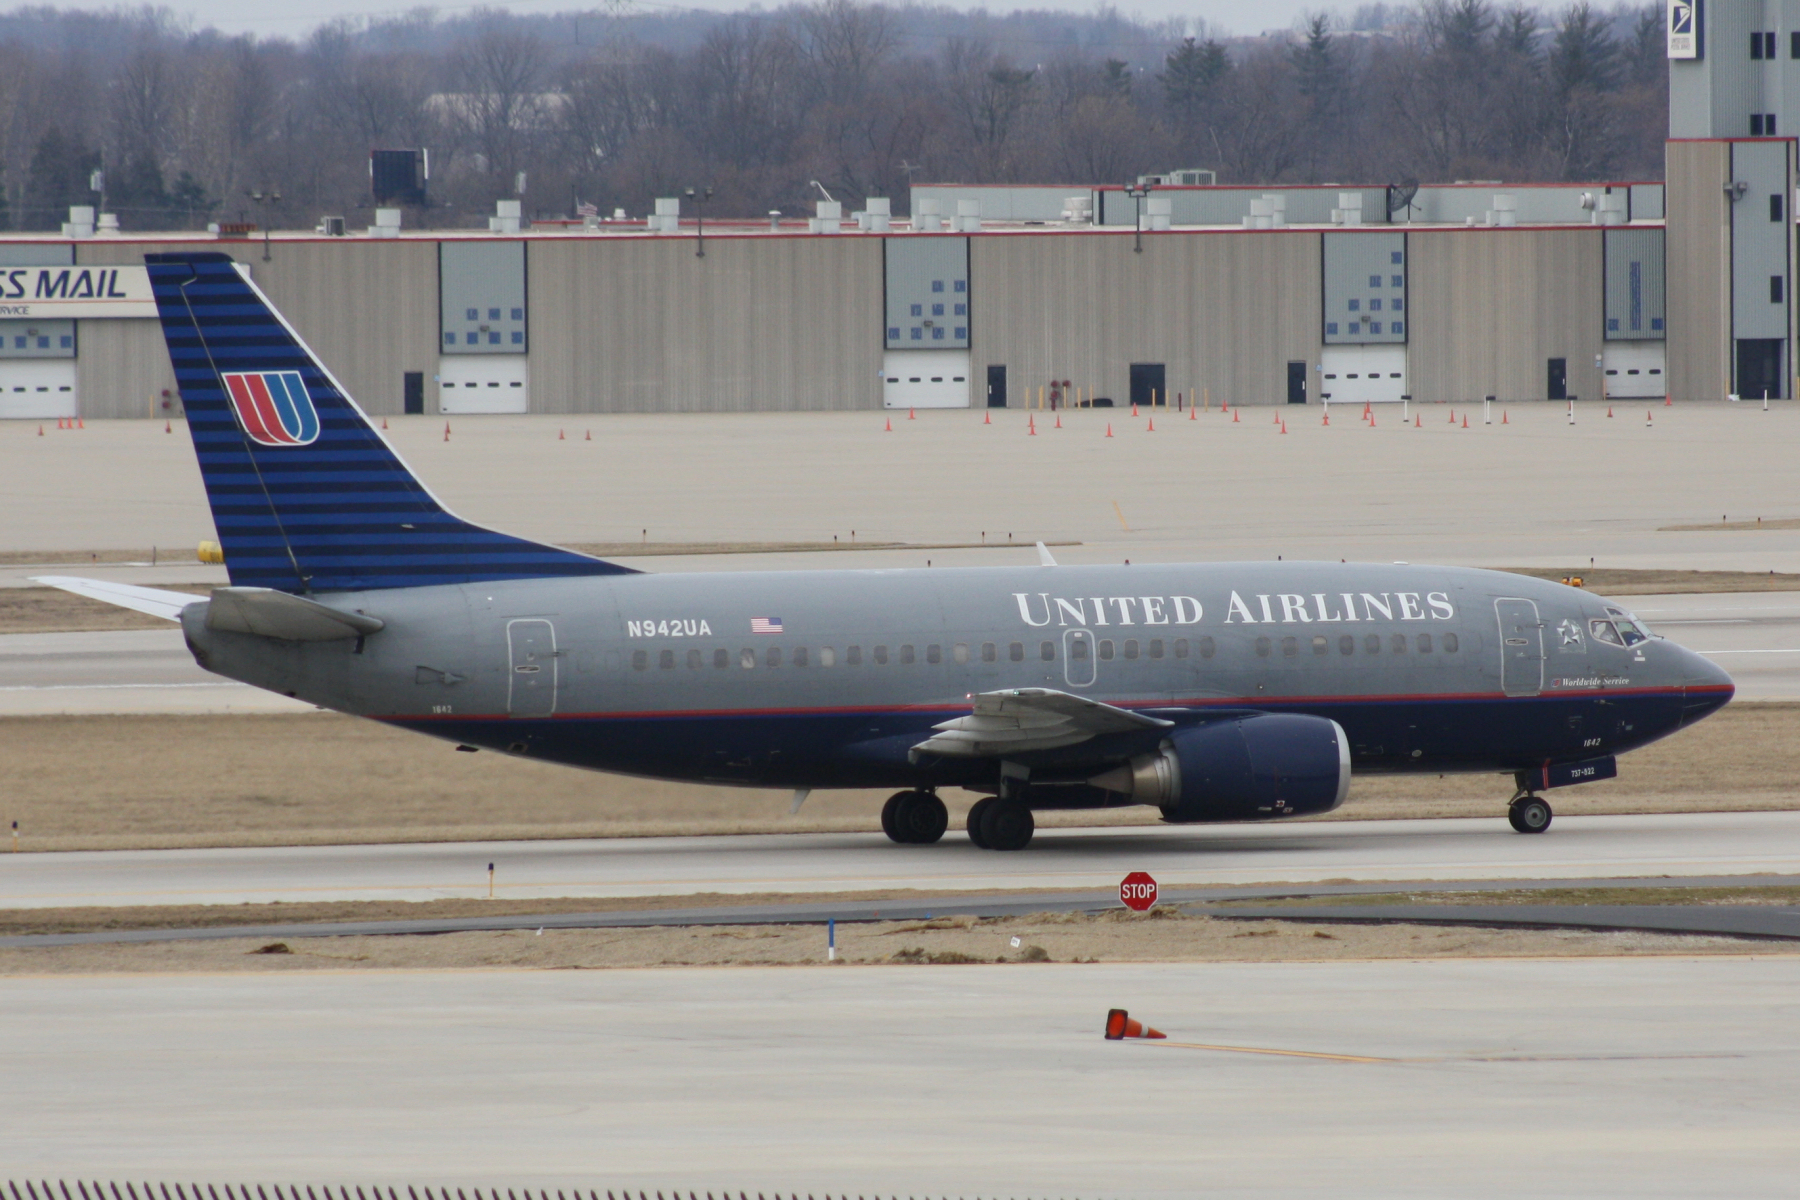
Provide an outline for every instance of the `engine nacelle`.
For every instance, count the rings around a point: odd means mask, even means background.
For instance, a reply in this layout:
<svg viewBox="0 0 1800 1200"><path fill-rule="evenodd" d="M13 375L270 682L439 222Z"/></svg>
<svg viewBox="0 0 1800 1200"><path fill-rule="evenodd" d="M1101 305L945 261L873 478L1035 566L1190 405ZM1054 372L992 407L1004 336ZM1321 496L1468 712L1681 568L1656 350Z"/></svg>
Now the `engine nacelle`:
<svg viewBox="0 0 1800 1200"><path fill-rule="evenodd" d="M1343 803L1350 786L1351 770L1348 740L1339 723L1326 718L1295 714L1264 713L1218 721L1174 732L1154 754L1138 756L1127 765L1090 780L1094 786L1129 796L1134 802L1159 806L1166 820L1177 823L1265 819L1330 811Z"/></svg>

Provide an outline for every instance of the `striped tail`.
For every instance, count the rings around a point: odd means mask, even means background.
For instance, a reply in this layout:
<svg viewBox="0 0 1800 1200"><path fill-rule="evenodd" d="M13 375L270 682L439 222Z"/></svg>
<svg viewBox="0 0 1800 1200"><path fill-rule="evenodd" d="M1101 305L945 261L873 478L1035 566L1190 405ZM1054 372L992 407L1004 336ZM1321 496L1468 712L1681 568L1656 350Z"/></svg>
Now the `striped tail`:
<svg viewBox="0 0 1800 1200"><path fill-rule="evenodd" d="M425 488L311 351L228 255L209 253L148 254L145 261L232 585L265 587L298 593L396 588L496 580L631 573L627 567L471 525L446 510Z"/></svg>

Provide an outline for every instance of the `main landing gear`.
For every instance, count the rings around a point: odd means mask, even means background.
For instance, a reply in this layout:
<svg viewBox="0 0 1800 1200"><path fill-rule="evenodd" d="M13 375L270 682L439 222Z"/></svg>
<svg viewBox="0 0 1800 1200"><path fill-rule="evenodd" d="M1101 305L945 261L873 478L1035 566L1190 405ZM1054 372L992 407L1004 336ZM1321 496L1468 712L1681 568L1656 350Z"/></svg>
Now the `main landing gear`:
<svg viewBox="0 0 1800 1200"><path fill-rule="evenodd" d="M1509 805L1508 818L1513 829L1518 832L1529 834L1541 833L1548 829L1553 819L1553 813L1549 804L1540 797L1533 795L1523 795L1514 798Z"/></svg>
<svg viewBox="0 0 1800 1200"><path fill-rule="evenodd" d="M881 816L883 832L895 843L918 845L932 844L941 839L948 826L948 813L945 805L935 794L926 791L912 790L896 793L885 803Z"/></svg>
<svg viewBox="0 0 1800 1200"><path fill-rule="evenodd" d="M972 843L983 849L1007 851L1022 850L1029 844L1035 831L1035 823L1031 810L1018 800L1008 797L988 797L977 802L968 812L967 831Z"/></svg>

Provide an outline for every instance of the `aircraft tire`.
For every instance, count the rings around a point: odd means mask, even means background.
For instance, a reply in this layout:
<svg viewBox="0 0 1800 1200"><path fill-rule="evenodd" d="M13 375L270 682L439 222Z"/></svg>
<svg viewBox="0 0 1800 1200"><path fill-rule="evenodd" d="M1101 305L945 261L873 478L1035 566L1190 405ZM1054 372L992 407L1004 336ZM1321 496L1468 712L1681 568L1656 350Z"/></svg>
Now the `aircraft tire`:
<svg viewBox="0 0 1800 1200"><path fill-rule="evenodd" d="M1016 800L992 800L991 806L983 813L980 828L983 848L999 851L1018 851L1029 845L1035 831L1035 823L1030 809Z"/></svg>
<svg viewBox="0 0 1800 1200"><path fill-rule="evenodd" d="M1508 819L1513 829L1519 833L1536 834L1546 831L1552 823L1553 813L1549 804L1540 797L1528 796L1514 801L1509 805Z"/></svg>
<svg viewBox="0 0 1800 1200"><path fill-rule="evenodd" d="M885 802L881 814L881 824L884 834L892 841L898 844L907 844L906 831L900 820L901 811L913 794L907 790L893 795Z"/></svg>
<svg viewBox="0 0 1800 1200"><path fill-rule="evenodd" d="M970 841L979 848L988 849L982 831L983 821L987 813L995 802L995 797L986 797L971 807L967 815L966 828Z"/></svg>
<svg viewBox="0 0 1800 1200"><path fill-rule="evenodd" d="M934 844L942 838L948 827L948 811L942 800L933 793L924 791L913 791L908 802L902 806L899 815L900 826L909 834L908 844L927 845Z"/></svg>

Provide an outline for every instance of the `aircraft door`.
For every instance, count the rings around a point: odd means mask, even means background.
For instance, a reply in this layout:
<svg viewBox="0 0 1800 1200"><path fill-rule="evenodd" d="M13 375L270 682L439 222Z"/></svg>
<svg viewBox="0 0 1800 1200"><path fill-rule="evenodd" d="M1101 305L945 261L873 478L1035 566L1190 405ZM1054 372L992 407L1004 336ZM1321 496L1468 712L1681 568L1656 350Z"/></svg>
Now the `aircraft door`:
<svg viewBox="0 0 1800 1200"><path fill-rule="evenodd" d="M1500 633L1502 661L1501 666L1503 693L1508 696L1535 696L1541 692L1545 657L1542 622L1535 603L1526 599L1502 598L1495 601Z"/></svg>
<svg viewBox="0 0 1800 1200"><path fill-rule="evenodd" d="M556 709L558 682L558 658L553 623L543 619L517 619L508 621L509 679L508 713L512 718L540 718L552 716Z"/></svg>
<svg viewBox="0 0 1800 1200"><path fill-rule="evenodd" d="M1064 632L1063 643L1066 682L1072 687L1086 687L1094 684L1096 676L1095 645L1091 632L1083 629L1069 629Z"/></svg>

